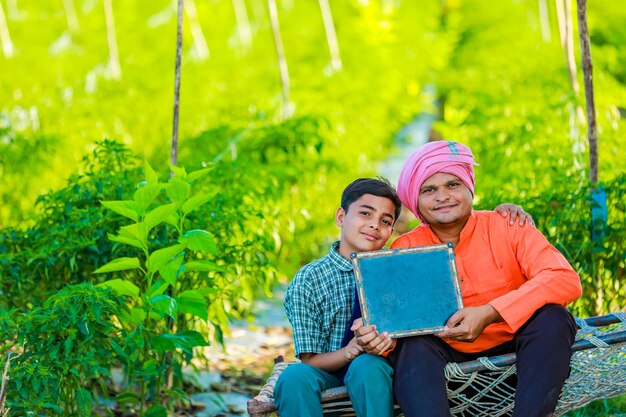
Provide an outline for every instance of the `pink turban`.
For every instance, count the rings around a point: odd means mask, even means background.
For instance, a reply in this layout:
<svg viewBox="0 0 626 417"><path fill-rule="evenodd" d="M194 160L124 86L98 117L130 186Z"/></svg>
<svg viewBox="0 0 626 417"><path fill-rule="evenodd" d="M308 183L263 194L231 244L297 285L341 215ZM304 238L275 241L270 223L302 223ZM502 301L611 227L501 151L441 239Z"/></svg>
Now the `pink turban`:
<svg viewBox="0 0 626 417"><path fill-rule="evenodd" d="M466 146L457 142L449 141L436 141L425 144L412 153L405 164L400 174L398 182L398 195L403 204L425 224L425 220L421 215L418 206L418 199L420 190L425 180L437 173L447 173L457 176L474 196L474 171L473 166L477 164L470 149Z"/></svg>

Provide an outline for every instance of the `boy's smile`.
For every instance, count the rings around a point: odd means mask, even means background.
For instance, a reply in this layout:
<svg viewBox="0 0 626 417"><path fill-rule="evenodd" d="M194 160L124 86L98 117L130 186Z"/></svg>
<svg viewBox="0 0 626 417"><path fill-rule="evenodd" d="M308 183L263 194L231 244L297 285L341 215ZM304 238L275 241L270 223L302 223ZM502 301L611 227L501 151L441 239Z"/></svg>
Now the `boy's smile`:
<svg viewBox="0 0 626 417"><path fill-rule="evenodd" d="M365 194L349 206L347 212L340 208L336 212L336 225L342 229L339 251L342 256L349 259L350 253L378 250L383 247L393 232L395 205L389 198Z"/></svg>

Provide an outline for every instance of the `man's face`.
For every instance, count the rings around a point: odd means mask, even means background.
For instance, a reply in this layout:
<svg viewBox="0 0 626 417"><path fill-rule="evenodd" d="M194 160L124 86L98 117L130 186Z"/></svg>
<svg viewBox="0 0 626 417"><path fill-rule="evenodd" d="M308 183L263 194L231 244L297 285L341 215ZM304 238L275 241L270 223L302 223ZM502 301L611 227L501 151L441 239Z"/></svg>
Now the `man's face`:
<svg viewBox="0 0 626 417"><path fill-rule="evenodd" d="M342 228L341 235L341 243L339 253L348 259L351 252L356 252L371 251L381 249L385 244L391 235L393 230L395 207L392 201L384 197L380 197L369 194L366 194L349 205L347 212L341 208L338 209L336 215L336 225Z"/></svg>
<svg viewBox="0 0 626 417"><path fill-rule="evenodd" d="M426 180L420 188L418 200L418 209L429 225L449 225L458 222L465 222L471 213L472 207L472 195L470 191L459 178L451 174L443 173L437 173Z"/></svg>

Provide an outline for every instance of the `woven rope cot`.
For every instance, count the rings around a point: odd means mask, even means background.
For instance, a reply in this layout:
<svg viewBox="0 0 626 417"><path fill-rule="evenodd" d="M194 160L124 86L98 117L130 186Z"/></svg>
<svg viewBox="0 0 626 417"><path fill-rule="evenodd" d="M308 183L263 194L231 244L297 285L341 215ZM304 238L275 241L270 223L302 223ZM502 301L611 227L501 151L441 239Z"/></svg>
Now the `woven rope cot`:
<svg viewBox="0 0 626 417"><path fill-rule="evenodd" d="M581 407L597 399L619 396L626 394L626 313L619 312L607 315L576 320L579 328L573 348L574 352L571 362L571 373L565 384L558 403L555 416L561 415L568 411ZM448 382L448 396L453 417L493 417L510 415L514 406L515 353L489 358L482 358L469 362L448 364L445 370L445 375ZM259 394L248 402L248 412L251 417L268 416L275 412L273 396L275 384L283 370L292 363L279 361L275 365L272 373ZM325 416L340 417L355 416L345 386L324 391L322 395L322 404ZM396 416L403 415L396 404Z"/></svg>

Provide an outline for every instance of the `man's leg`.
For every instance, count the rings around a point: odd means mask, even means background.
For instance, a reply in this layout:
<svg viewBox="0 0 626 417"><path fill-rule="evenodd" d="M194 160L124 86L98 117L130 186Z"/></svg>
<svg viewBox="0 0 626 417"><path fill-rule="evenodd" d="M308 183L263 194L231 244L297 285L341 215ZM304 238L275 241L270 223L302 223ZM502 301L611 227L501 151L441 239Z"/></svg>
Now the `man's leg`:
<svg viewBox="0 0 626 417"><path fill-rule="evenodd" d="M459 362L463 360L460 353L456 352L437 337L428 335L412 337L398 340L396 349L388 356L394 370L393 384L395 397L406 417L450 417L450 411L446 389L446 383L444 375L444 369L448 361Z"/></svg>
<svg viewBox="0 0 626 417"><path fill-rule="evenodd" d="M363 354L356 357L350 365L344 380L346 386L356 414L359 417L393 417L393 403L392 380L393 370L384 358L379 356Z"/></svg>
<svg viewBox="0 0 626 417"><path fill-rule="evenodd" d="M321 392L326 389L337 387L342 385L341 381L337 378L329 373L305 364L299 363L289 366L283 371L276 384L274 393L275 403L278 413L282 417L322 417L321 396Z"/></svg>
<svg viewBox="0 0 626 417"><path fill-rule="evenodd" d="M575 337L576 325L572 316L565 308L558 305L551 304L540 308L518 332L514 339L517 356L517 365L518 383L516 388L514 417L544 417L550 415L554 411L565 380L569 373L572 352L571 347Z"/></svg>

